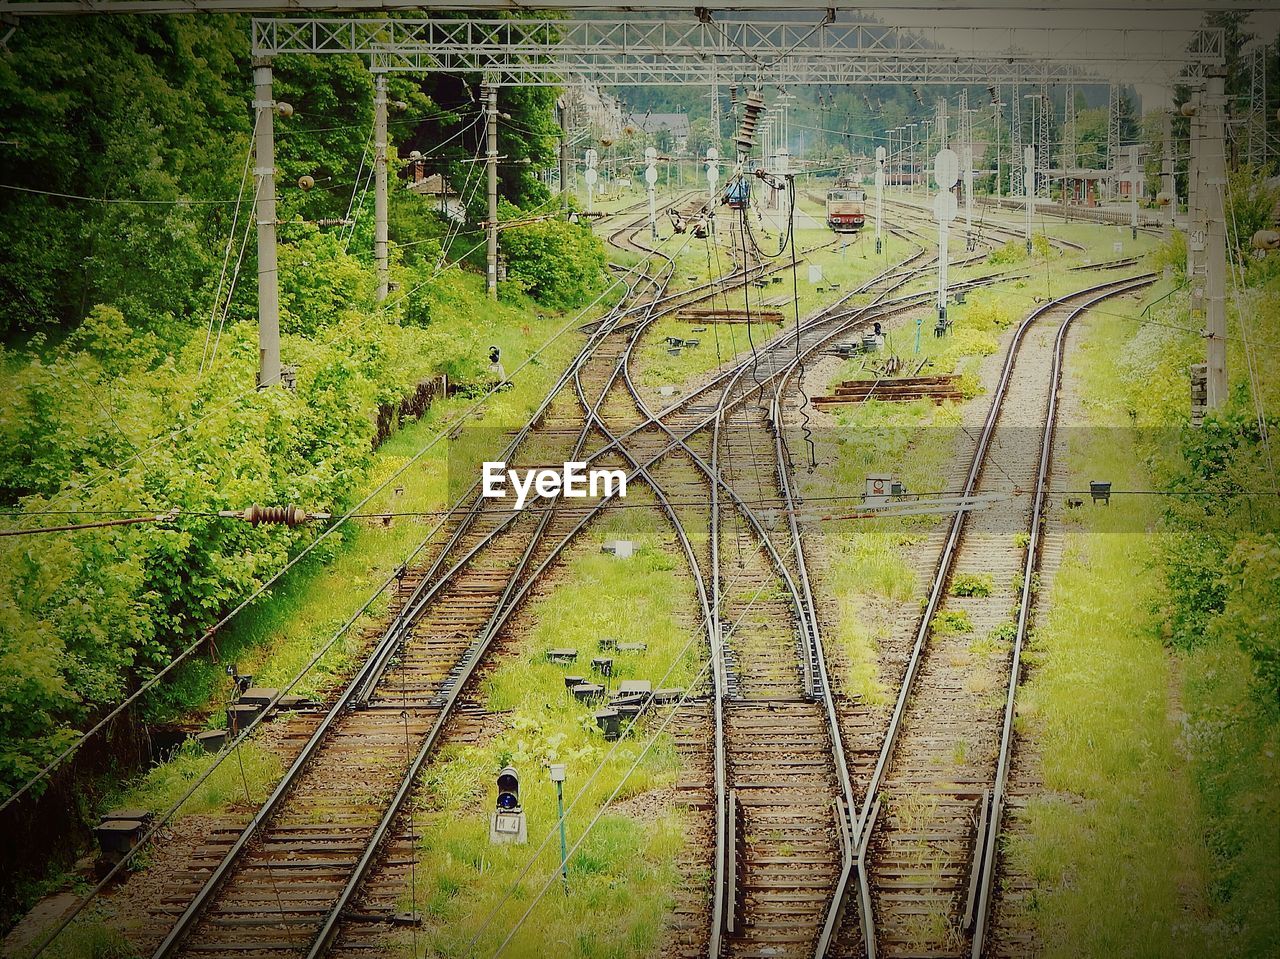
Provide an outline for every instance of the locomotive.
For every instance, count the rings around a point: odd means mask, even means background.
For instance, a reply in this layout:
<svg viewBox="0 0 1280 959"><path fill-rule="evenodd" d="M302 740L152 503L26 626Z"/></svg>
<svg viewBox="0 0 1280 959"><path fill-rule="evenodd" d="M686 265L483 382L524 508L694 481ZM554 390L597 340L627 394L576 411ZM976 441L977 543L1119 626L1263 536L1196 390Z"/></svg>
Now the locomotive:
<svg viewBox="0 0 1280 959"><path fill-rule="evenodd" d="M750 185L747 176L740 176L730 180L722 196L722 202L726 204L732 209L746 209L750 204Z"/></svg>
<svg viewBox="0 0 1280 959"><path fill-rule="evenodd" d="M848 187L829 190L826 197L826 206L827 224L835 233L857 233L863 228L865 217L865 191L860 188Z"/></svg>

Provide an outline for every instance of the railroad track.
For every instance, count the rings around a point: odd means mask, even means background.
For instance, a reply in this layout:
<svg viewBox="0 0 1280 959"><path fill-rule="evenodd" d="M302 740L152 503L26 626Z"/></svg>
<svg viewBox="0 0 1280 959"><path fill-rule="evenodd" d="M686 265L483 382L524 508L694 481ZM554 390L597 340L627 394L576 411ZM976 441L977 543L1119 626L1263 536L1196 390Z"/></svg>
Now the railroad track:
<svg viewBox="0 0 1280 959"><path fill-rule="evenodd" d="M478 499L455 510L453 533L422 574L406 575L392 622L357 674L308 735L276 790L242 831L201 852L176 898L189 900L156 947L153 955L324 955L341 936L343 949L351 948L350 918L357 893L389 838L405 839L398 818L413 782L455 711L459 695L513 610L566 544L592 517L595 511L547 510L527 517L495 509ZM602 324L541 409L508 447L508 462L544 463L554 454L565 460L580 458L600 408L617 376L620 347L608 324ZM573 431L538 429L559 390L572 379L579 396L597 396L570 449L564 444ZM658 272L646 272L631 285L629 305L614 312L611 323L653 308L670 281L675 262L667 256ZM157 911L159 922L166 925L175 904L172 899Z"/></svg>
<svg viewBox="0 0 1280 959"><path fill-rule="evenodd" d="M176 898L190 900L170 925L172 901L163 904L154 917L168 927L152 955L320 956L332 947L344 918L388 837L395 832L406 797L459 702L459 696L491 644L540 571L551 564L578 518L574 509L518 514L477 497L455 510L452 534L422 573L406 576L389 626L362 665L305 740L276 789L217 858L205 850ZM588 420L576 432L539 428L559 391L571 381L592 384L602 400L616 374L617 357L606 325L592 337L534 417L507 447L508 462L534 464L578 459L591 433ZM669 280L675 262L668 258L659 271L639 276L628 291L634 301L659 295Z"/></svg>
<svg viewBox="0 0 1280 959"><path fill-rule="evenodd" d="M880 738L881 746L870 776L857 776L858 810L853 832L867 885L869 914L858 928L846 923L834 954L884 956L982 956L995 882L997 845L1012 738L1013 706L1037 558L1035 534L1043 511L1065 331L1075 318L1100 301L1144 288L1151 276L1114 280L1059 298L1035 310L1017 329L975 446L964 485L965 494L1008 495L1008 508L958 515L951 522L912 645L897 682L898 698L886 724L857 739ZM1005 623L1016 602L1019 613L1006 646L976 662L969 643ZM960 597L947 594L950 584L961 575L989 581L990 595ZM1026 551L1014 540L1019 530L1033 535ZM965 620L972 626L962 632L940 627Z"/></svg>
<svg viewBox="0 0 1280 959"><path fill-rule="evenodd" d="M630 376L635 347L654 320L675 308L669 289L676 261L617 232L662 265L636 275L624 303L593 329L581 352L504 454L508 462L538 465L561 458L623 465L655 491L694 572L714 665L709 716L714 738L715 863L708 945L710 955L822 955L836 934L858 850L854 795L789 489L789 457L765 395L771 383L781 390L798 365L832 339L891 311L918 307L928 293L889 299L914 273L882 274L661 411L650 410ZM281 782L241 831L216 837L193 861L187 880L150 917L164 932L152 955L281 956L369 953L399 918L385 900L412 851L412 831L401 812L434 748L468 721L466 691L510 617L564 550L609 504L511 512L475 497L462 498L451 513L448 536L428 563L404 577L388 626L353 677L321 716L295 736L299 746ZM709 488L710 545L697 545L687 529L700 518L682 505ZM609 400L625 394L635 413L620 425L603 415ZM765 517L751 504L771 500L788 504L784 517ZM568 428L559 420L570 385L578 414ZM722 295L726 285L713 282L687 296ZM803 876L785 863L792 852L803 860ZM870 294L872 303L847 308L857 293Z"/></svg>

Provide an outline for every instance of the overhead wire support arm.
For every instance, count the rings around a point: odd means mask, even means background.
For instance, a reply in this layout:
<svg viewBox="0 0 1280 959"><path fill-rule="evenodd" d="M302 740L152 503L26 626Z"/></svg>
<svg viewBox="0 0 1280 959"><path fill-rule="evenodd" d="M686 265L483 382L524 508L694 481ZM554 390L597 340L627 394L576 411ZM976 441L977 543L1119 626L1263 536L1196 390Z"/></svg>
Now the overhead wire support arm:
<svg viewBox="0 0 1280 959"><path fill-rule="evenodd" d="M498 82L556 86L578 76L613 85L705 82L709 62L723 75L751 76L763 83L1011 83L1098 82L1097 71L1104 68L1126 82L1162 82L1185 70L1191 76L1225 60L1222 29L1196 31L1188 51L1186 31L1155 26L1133 29L1090 27L1073 30L986 27L940 28L787 20L674 17L640 21L622 14L590 19L555 20L531 16L503 20L479 17L458 20L391 18L355 19L294 16L252 20L252 47L255 55L306 54L382 54L390 71L492 73ZM955 47L956 35L967 38L962 50Z"/></svg>

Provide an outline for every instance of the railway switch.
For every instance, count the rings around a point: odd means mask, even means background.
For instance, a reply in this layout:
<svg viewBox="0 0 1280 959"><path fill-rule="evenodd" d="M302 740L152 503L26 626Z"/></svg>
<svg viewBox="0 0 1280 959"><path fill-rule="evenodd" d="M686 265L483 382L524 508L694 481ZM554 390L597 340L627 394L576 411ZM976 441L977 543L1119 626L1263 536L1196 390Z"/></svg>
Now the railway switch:
<svg viewBox="0 0 1280 959"><path fill-rule="evenodd" d="M500 770L497 777L497 795L495 809L491 817L490 841L494 844L523 844L527 842L527 828L525 814L519 803L519 775L514 767L508 766Z"/></svg>

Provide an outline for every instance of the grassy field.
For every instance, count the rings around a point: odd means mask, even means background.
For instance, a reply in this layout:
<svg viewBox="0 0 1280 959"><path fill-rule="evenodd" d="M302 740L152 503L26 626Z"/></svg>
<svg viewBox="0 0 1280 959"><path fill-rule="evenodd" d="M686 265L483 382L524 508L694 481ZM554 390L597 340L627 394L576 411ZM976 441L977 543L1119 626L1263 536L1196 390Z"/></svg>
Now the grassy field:
<svg viewBox="0 0 1280 959"><path fill-rule="evenodd" d="M1258 701L1249 681L1251 666L1236 644L1206 640L1191 649L1169 646L1165 618L1165 529L1161 497L1115 496L1109 509L1087 509L1073 515L1064 562L1054 582L1048 614L1035 631L1028 658L1032 669L1020 695L1018 734L1035 740L1049 794L1030 804L1027 833L1008 845L1007 855L1032 874L1038 886L1029 913L1049 956L1274 956L1280 937L1280 765L1276 758L1280 742L1274 707ZM1185 363L1202 349L1196 336L1176 329L1176 300L1147 327L1114 311L1090 318L1072 366L1084 391L1089 424L1101 427L1165 426L1185 419ZM1107 476L1121 489L1152 489L1169 473L1165 455L1099 430L1080 433L1071 450L1069 486L1079 489L1090 477Z"/></svg>
<svg viewBox="0 0 1280 959"><path fill-rule="evenodd" d="M1195 787L1179 751L1177 667L1162 643L1156 609L1161 577L1152 562L1152 537L1158 534L1160 503L1153 497L1116 496L1109 507L1071 513L1064 563L1054 579L1049 611L1036 628L1028 651L1029 677L1020 694L1017 734L1031 738L1043 760L1044 785L1050 793L1030 803L1026 836L1008 845L1007 856L1034 876L1038 889L1031 913L1048 956L1199 956L1223 953L1210 922L1205 894L1209 864ZM1120 489L1147 488L1151 481L1134 446L1115 442L1105 427L1127 426L1116 361L1133 330L1097 317L1087 320L1087 337L1072 362L1093 431L1080 431L1072 447L1067 489L1083 489L1091 477L1106 476Z"/></svg>

